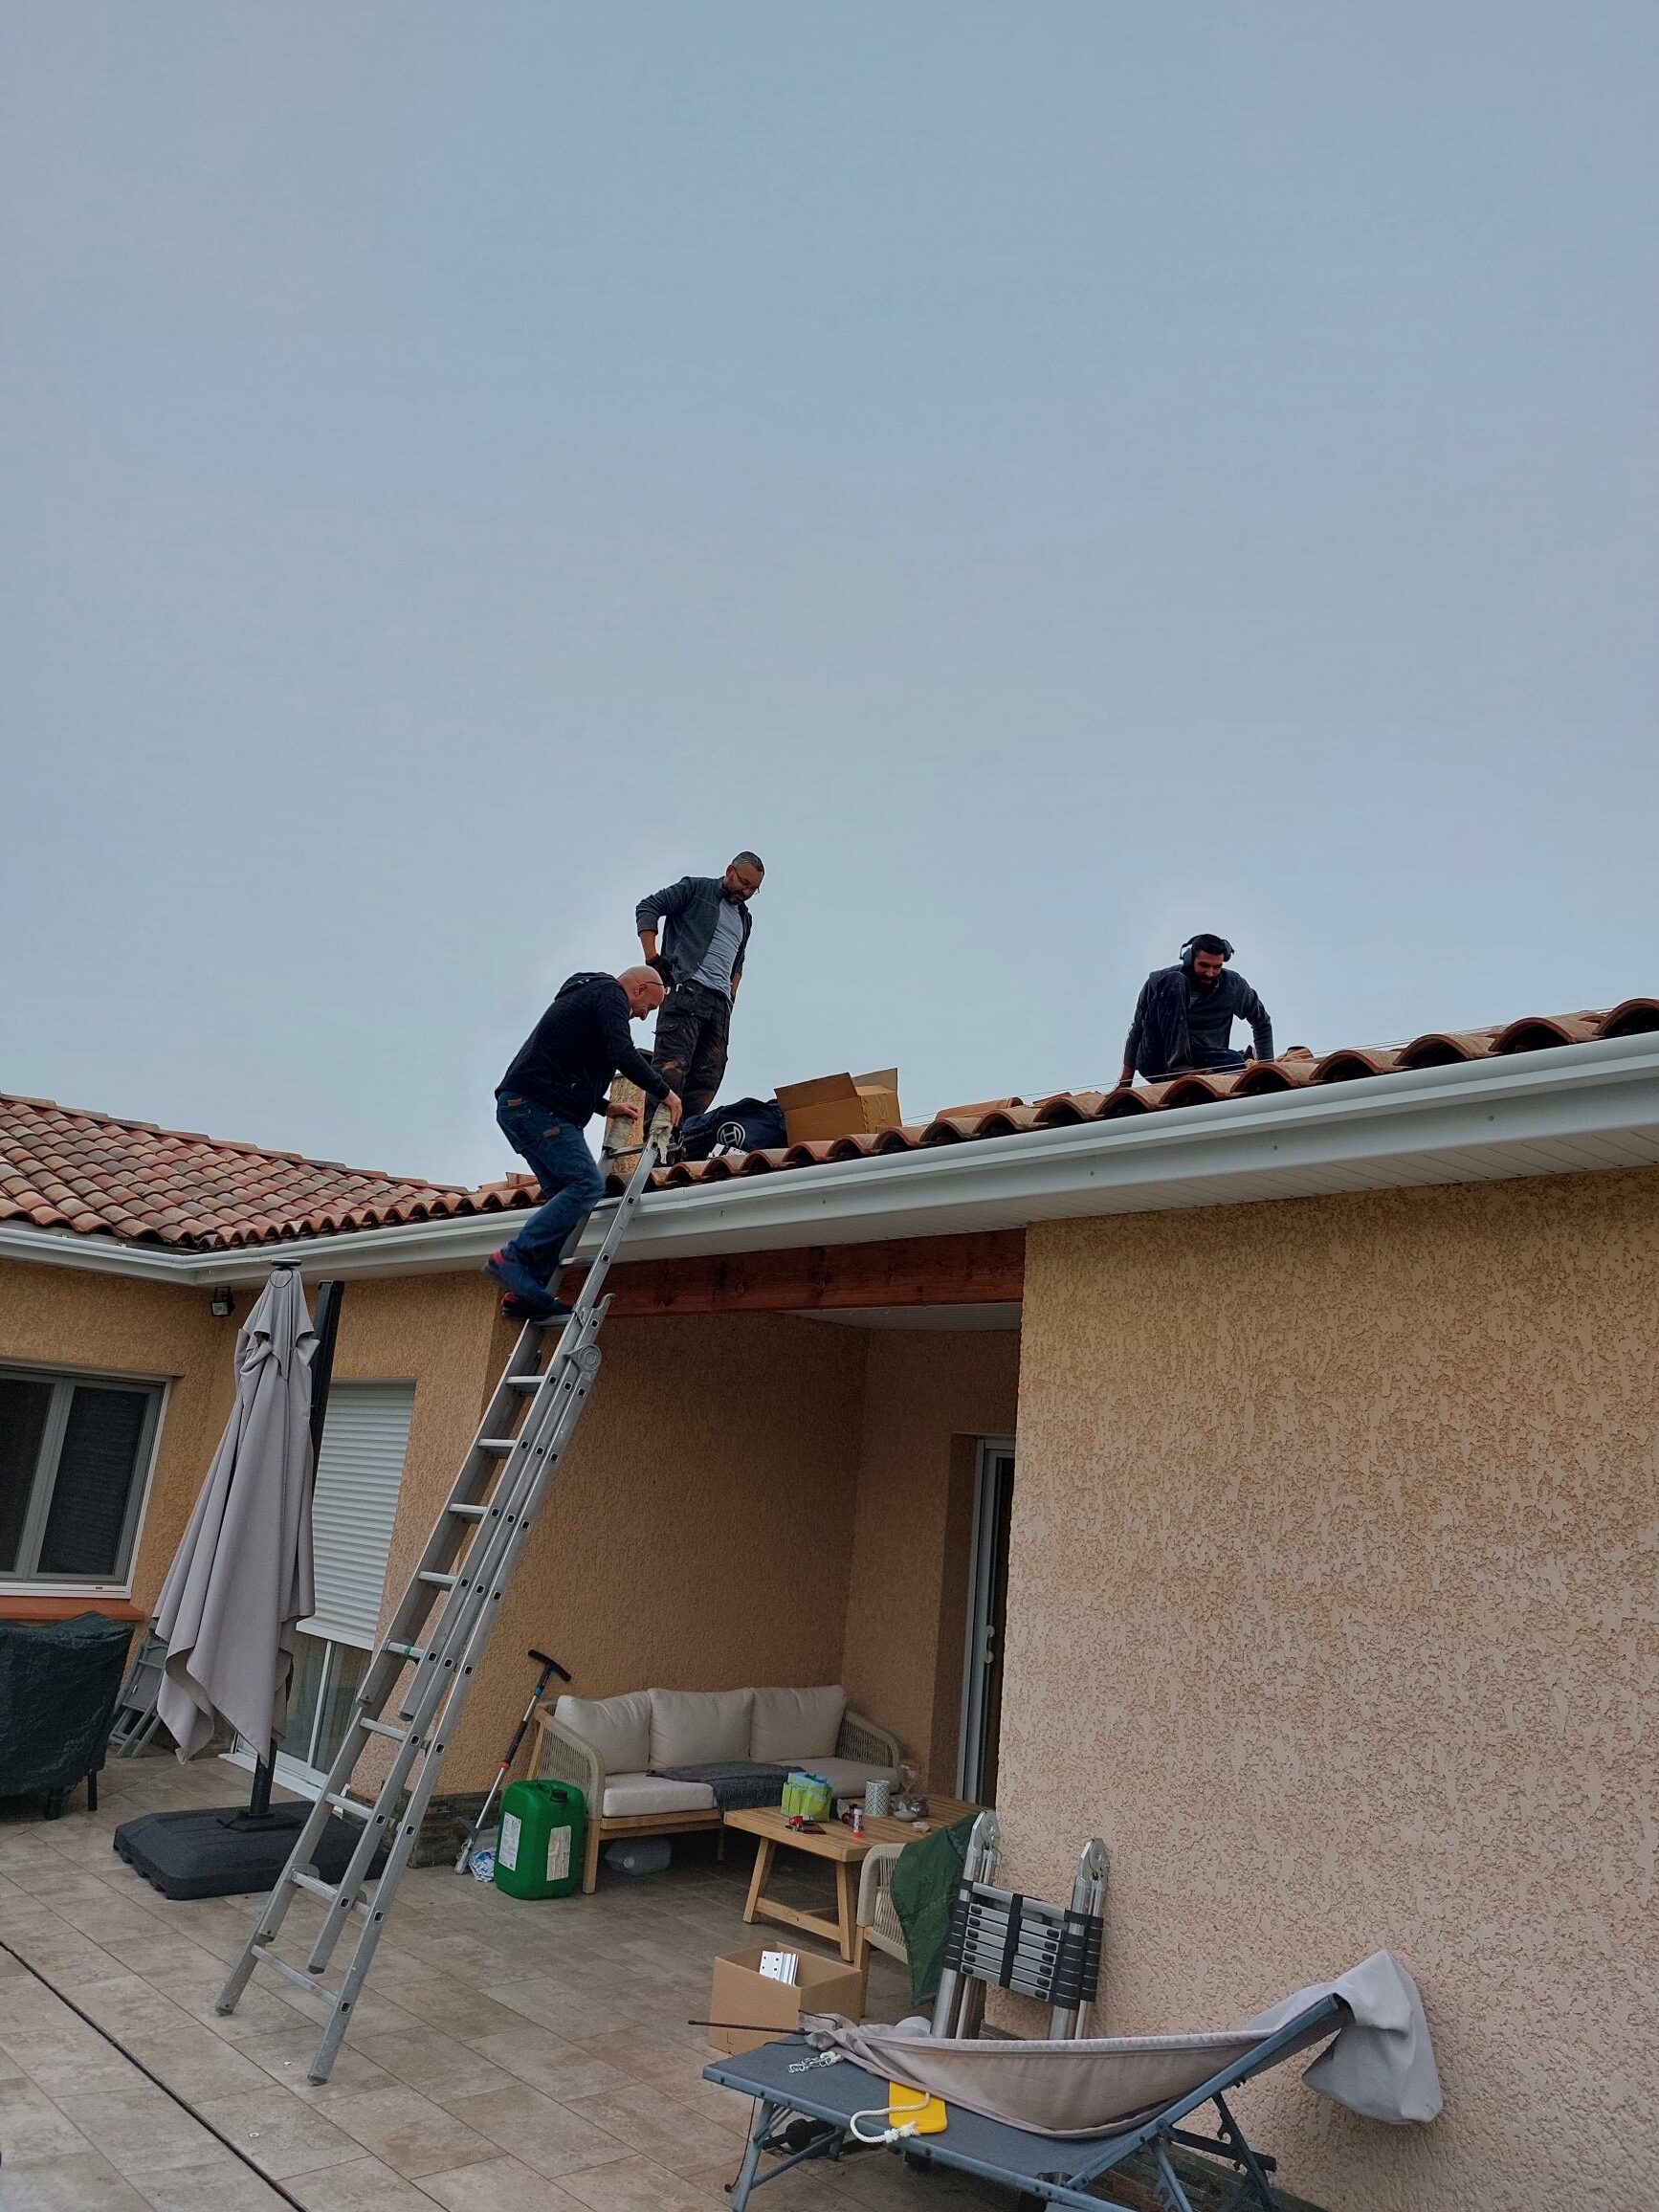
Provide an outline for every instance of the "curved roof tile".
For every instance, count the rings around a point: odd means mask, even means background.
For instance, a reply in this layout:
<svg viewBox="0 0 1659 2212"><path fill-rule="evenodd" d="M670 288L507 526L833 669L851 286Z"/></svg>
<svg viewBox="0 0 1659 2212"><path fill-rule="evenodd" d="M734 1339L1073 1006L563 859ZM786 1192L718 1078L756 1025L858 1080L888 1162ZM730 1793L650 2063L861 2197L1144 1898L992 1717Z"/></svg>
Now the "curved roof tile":
<svg viewBox="0 0 1659 2212"><path fill-rule="evenodd" d="M1092 1092L1075 1095L1059 1095L1044 1099L1032 1110L1034 1126L1040 1128L1053 1128L1076 1125L1092 1117L1097 1111L1106 1094Z"/></svg>
<svg viewBox="0 0 1659 2212"><path fill-rule="evenodd" d="M1659 999L1643 997L1626 1000L1605 1016L1597 1033L1603 1037L1617 1037L1652 1031L1659 1029Z"/></svg>
<svg viewBox="0 0 1659 2212"><path fill-rule="evenodd" d="M1413 1071L1469 1061L1489 1055L1493 1030L1461 1032L1429 1031L1412 1040L1395 1053L1396 1068Z"/></svg>
<svg viewBox="0 0 1659 2212"><path fill-rule="evenodd" d="M0 1218L75 1233L204 1251L259 1246L331 1232L523 1210L541 1202L533 1177L518 1172L473 1189L407 1179L55 1104L49 1100L0 1094ZM1638 997L1609 1010L1526 1016L1498 1029L1426 1032L1401 1047L1346 1047L1316 1057L1302 1046L1237 1072L1192 1072L1160 1083L1050 1094L1029 1103L1014 1096L955 1107L924 1123L675 1165L653 1173L653 1188L690 1188L872 1159L1263 1095L1311 1085L1361 1081L1394 1073L1659 1030L1659 997ZM619 1192L626 1177L613 1169L607 1188Z"/></svg>
<svg viewBox="0 0 1659 2212"><path fill-rule="evenodd" d="M1531 1016L1512 1023L1497 1032L1493 1041L1492 1050L1494 1054L1515 1053L1589 1041L1598 1034L1604 1017L1599 1011L1556 1017Z"/></svg>
<svg viewBox="0 0 1659 2212"><path fill-rule="evenodd" d="M1349 1048L1337 1051L1315 1062L1306 1080L1316 1083L1346 1082L1391 1072L1401 1063L1398 1051L1385 1048L1372 1049Z"/></svg>
<svg viewBox="0 0 1659 2212"><path fill-rule="evenodd" d="M535 1203L532 1183L510 1195L491 1184L476 1192L261 1148L24 1096L0 1094L0 1217L81 1234L196 1250L228 1250L283 1240L345 1226L372 1228L456 1213L475 1213Z"/></svg>

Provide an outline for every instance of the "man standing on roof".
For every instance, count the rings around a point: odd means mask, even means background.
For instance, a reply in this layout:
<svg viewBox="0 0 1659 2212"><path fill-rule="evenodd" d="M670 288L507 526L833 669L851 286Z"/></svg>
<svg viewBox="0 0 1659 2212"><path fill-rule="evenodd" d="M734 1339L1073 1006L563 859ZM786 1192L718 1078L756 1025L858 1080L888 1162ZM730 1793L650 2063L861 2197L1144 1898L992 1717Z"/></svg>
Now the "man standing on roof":
<svg viewBox="0 0 1659 2212"><path fill-rule="evenodd" d="M645 958L670 987L655 1029L654 1066L680 1092L687 1116L699 1114L713 1102L727 1066L731 1011L740 984L752 921L748 903L762 887L764 870L756 853L741 851L720 878L688 876L642 900L636 909L636 926ZM660 951L656 928L666 920Z"/></svg>
<svg viewBox="0 0 1659 2212"><path fill-rule="evenodd" d="M644 1019L664 1003L664 984L653 969L635 965L617 975L581 971L566 980L508 1069L496 1095L498 1125L535 1173L544 1202L508 1245L491 1255L484 1269L507 1293L502 1310L509 1317L545 1319L566 1316L570 1310L546 1288L604 1191L603 1177L582 1132L604 1102L613 1075L619 1071L668 1108L675 1125L681 1117L681 1099L671 1084L632 1045L628 1022Z"/></svg>
<svg viewBox="0 0 1659 2212"><path fill-rule="evenodd" d="M1230 1047L1230 1032L1235 1017L1250 1024L1256 1060L1272 1060L1274 1051L1272 1023L1266 1007L1243 976L1226 969L1234 948L1225 938L1206 932L1195 935L1182 948L1179 964L1151 972L1142 987L1125 1044L1120 1085L1131 1085L1138 1071L1150 1082L1185 1071L1239 1069L1245 1065L1245 1056Z"/></svg>

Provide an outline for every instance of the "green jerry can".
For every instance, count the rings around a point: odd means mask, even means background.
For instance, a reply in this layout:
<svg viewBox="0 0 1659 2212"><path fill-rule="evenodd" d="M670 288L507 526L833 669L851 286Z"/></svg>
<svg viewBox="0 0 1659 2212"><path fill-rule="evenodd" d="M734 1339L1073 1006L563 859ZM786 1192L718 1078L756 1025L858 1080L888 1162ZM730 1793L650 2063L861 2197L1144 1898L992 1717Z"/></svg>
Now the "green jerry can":
<svg viewBox="0 0 1659 2212"><path fill-rule="evenodd" d="M524 1780L512 1782L503 1794L494 1869L495 1886L513 1896L529 1900L569 1895L580 1888L586 1815L583 1791L574 1785L551 1780Z"/></svg>

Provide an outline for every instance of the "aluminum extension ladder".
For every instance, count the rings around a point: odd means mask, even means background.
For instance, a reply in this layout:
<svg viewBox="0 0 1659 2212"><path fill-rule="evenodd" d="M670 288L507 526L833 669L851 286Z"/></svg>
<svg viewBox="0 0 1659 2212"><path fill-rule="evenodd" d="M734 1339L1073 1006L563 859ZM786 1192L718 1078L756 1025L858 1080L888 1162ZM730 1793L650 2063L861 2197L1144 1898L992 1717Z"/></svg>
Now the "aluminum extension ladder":
<svg viewBox="0 0 1659 2212"><path fill-rule="evenodd" d="M537 1366L547 1325L527 1322L502 1373L449 1497L363 1681L344 1737L291 1854L215 2003L218 2014L232 2012L256 1965L263 1964L329 2006L329 2016L308 2074L313 2084L326 2082L369 1969L500 1601L597 1376L602 1356L596 1340L609 1304L601 1288L666 1140L660 1110L545 1370ZM277 1954L275 1944L289 1909L300 1891L322 1899L328 1908L303 1970ZM338 1886L306 1871L332 1812L361 1823L363 1832ZM389 1739L395 1752L372 1804L349 1793L354 1769L373 1737ZM348 1967L338 1986L321 1981L349 1918L362 1923ZM378 1851L390 1846L377 1881L368 1872ZM402 1686L395 1721L381 1718Z"/></svg>

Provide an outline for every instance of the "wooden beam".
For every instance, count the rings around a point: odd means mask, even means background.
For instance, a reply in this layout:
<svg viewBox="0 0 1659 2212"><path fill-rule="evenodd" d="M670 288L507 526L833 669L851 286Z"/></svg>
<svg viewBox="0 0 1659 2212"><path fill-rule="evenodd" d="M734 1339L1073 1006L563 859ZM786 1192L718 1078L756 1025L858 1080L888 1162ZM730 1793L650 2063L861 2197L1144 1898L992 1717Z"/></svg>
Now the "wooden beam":
<svg viewBox="0 0 1659 2212"><path fill-rule="evenodd" d="M723 1312L775 1312L868 1307L956 1305L1018 1301L1023 1294L1024 1231L1016 1230L860 1244L822 1246L662 1262L616 1263L608 1275L612 1316L630 1317ZM567 1271L560 1290L570 1299L582 1272Z"/></svg>

